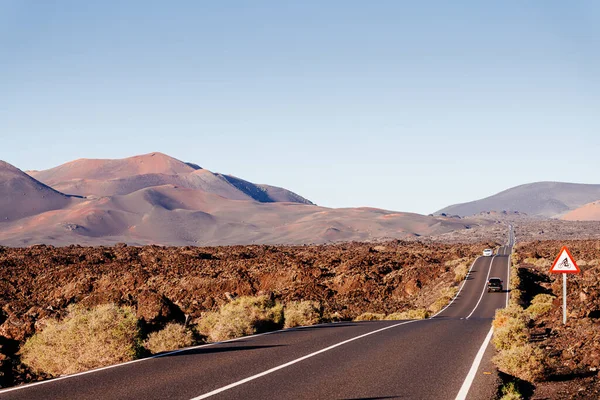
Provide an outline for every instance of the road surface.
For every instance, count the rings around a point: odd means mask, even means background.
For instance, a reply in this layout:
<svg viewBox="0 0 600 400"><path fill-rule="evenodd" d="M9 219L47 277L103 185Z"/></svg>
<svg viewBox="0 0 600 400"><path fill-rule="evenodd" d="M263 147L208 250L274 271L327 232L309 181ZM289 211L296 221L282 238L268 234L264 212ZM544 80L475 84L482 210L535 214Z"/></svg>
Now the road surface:
<svg viewBox="0 0 600 400"><path fill-rule="evenodd" d="M333 323L260 335L219 344L207 345L157 358L148 359L73 376L0 392L0 399L199 399L458 399L491 399L498 389L490 362L493 349L489 342L491 323L496 309L504 307L508 300L508 293L486 293L486 281L490 276L499 277L507 284L510 253L514 238L511 230L509 244L500 248L494 256L477 258L461 290L453 302L433 319L415 321L386 321ZM478 357L481 362L473 364Z"/></svg>

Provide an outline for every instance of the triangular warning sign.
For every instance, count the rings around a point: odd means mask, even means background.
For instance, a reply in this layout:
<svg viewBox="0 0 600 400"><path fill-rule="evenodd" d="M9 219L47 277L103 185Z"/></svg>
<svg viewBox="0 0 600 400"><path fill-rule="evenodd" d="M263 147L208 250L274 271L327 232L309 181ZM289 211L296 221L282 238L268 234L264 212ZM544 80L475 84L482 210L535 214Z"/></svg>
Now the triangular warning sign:
<svg viewBox="0 0 600 400"><path fill-rule="evenodd" d="M550 270L551 273L580 273L580 269L575 262L573 257L567 248L568 247L563 247L560 252L558 256L554 262Z"/></svg>

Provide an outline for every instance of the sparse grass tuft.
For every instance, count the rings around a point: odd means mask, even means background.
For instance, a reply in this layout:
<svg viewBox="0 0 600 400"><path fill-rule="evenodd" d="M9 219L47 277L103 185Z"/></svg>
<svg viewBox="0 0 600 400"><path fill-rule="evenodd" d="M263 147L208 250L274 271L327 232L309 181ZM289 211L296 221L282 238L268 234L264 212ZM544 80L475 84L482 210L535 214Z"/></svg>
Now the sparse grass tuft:
<svg viewBox="0 0 600 400"><path fill-rule="evenodd" d="M282 305L271 300L266 296L248 297L240 297L222 306L218 312L209 312L204 314L200 320L198 326L198 331L212 341L220 341L277 329L280 329L283 325L283 309Z"/></svg>
<svg viewBox="0 0 600 400"><path fill-rule="evenodd" d="M429 311L425 309L415 309L413 310L409 310L390 314L385 317L385 320L399 320L420 319L425 319L429 317Z"/></svg>
<svg viewBox="0 0 600 400"><path fill-rule="evenodd" d="M163 352L191 346L194 344L194 337L192 332L183 325L174 323L167 324L161 331L151 333L148 338L144 343L144 347L152 353L155 354Z"/></svg>
<svg viewBox="0 0 600 400"><path fill-rule="evenodd" d="M285 328L314 325L320 323L322 319L322 316L319 304L313 301L300 301L298 302L291 302L286 305L284 309Z"/></svg>
<svg viewBox="0 0 600 400"><path fill-rule="evenodd" d="M508 382L508 383L502 386L501 390L502 396L500 400L521 400L524 398L523 397L519 391L516 382Z"/></svg>
<svg viewBox="0 0 600 400"><path fill-rule="evenodd" d="M68 315L61 321L49 320L43 330L29 338L23 346L21 352L21 361L37 372L41 372L54 376L76 373L99 367L132 360L137 357L140 351L140 332L135 312L129 307L119 307L113 304L106 304L90 309L78 306L70 307Z"/></svg>
<svg viewBox="0 0 600 400"><path fill-rule="evenodd" d="M366 321L383 320L386 318L385 314L366 312L362 314L361 314L355 318L355 321Z"/></svg>

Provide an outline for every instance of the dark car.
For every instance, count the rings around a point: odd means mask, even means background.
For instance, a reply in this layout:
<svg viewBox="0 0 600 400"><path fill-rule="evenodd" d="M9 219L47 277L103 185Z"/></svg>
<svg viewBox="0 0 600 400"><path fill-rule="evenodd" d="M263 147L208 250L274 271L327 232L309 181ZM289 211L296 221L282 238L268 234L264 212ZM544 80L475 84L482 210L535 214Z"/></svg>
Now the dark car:
<svg viewBox="0 0 600 400"><path fill-rule="evenodd" d="M488 280L487 286L488 288L488 292L495 291L503 292L503 282L501 279L496 277L493 277Z"/></svg>

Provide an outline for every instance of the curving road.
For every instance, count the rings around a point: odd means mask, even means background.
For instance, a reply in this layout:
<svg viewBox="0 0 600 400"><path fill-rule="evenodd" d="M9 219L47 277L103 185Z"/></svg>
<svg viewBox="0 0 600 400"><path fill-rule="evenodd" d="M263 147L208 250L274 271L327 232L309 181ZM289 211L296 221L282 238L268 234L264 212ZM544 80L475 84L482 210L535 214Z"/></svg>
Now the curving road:
<svg viewBox="0 0 600 400"><path fill-rule="evenodd" d="M511 228L508 244L498 249L497 254L491 257L480 257L474 263L457 297L447 308L433 318L419 321L387 321L334 323L270 333L217 344L200 346L188 350L22 387L0 391L0 399L203 399L465 399L489 399L495 396L497 385L490 361L493 350L489 340L495 310L507 305L508 293L489 293L485 290L487 279L492 276L501 278L508 285L509 259L514 237Z"/></svg>

